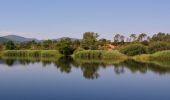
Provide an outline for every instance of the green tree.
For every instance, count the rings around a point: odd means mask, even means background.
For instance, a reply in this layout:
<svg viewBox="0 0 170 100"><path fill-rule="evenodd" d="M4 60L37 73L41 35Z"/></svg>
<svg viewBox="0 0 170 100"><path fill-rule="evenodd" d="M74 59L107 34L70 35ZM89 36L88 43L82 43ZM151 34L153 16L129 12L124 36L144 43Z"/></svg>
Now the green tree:
<svg viewBox="0 0 170 100"><path fill-rule="evenodd" d="M83 36L82 42L81 43L81 47L85 49L88 49L93 50L98 48L97 41L98 36L99 37L98 33L90 32L85 32Z"/></svg>
<svg viewBox="0 0 170 100"><path fill-rule="evenodd" d="M137 37L136 34L131 34L130 37L134 43L135 40L136 42Z"/></svg>
<svg viewBox="0 0 170 100"><path fill-rule="evenodd" d="M6 49L8 50L12 50L16 49L16 46L13 41L8 41L6 44Z"/></svg>
<svg viewBox="0 0 170 100"><path fill-rule="evenodd" d="M53 41L51 40L44 40L42 44L43 48L47 50L50 49L51 49L51 47L53 43Z"/></svg>
<svg viewBox="0 0 170 100"><path fill-rule="evenodd" d="M120 42L120 39L121 35L120 34L116 34L114 37L114 43L116 43Z"/></svg>
<svg viewBox="0 0 170 100"><path fill-rule="evenodd" d="M120 42L123 43L124 43L125 39L125 36L121 35L120 38Z"/></svg>
<svg viewBox="0 0 170 100"><path fill-rule="evenodd" d="M152 42L155 41L159 41L170 42L170 34L166 33L159 32L158 34L155 34L151 37L153 38L150 38L151 43Z"/></svg>
<svg viewBox="0 0 170 100"><path fill-rule="evenodd" d="M139 34L137 41L138 39L138 42L142 42L147 36L148 35L144 33L140 33L142 34Z"/></svg>
<svg viewBox="0 0 170 100"><path fill-rule="evenodd" d="M57 47L60 53L66 56L73 54L73 53L75 49L74 47L73 49L73 45L72 42L70 38L64 38L66 39L62 39L57 43Z"/></svg>

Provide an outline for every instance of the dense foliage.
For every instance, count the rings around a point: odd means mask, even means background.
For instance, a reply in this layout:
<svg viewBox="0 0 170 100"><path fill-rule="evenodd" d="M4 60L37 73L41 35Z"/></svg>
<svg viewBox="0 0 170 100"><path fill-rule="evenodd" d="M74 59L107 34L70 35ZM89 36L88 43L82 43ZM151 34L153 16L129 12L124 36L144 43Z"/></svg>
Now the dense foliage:
<svg viewBox="0 0 170 100"><path fill-rule="evenodd" d="M149 47L149 51L150 53L154 53L160 51L166 50L170 50L170 44L165 42L154 42L150 44Z"/></svg>
<svg viewBox="0 0 170 100"><path fill-rule="evenodd" d="M13 41L8 41L6 45L6 49L8 50L12 50L16 49L16 46Z"/></svg>
<svg viewBox="0 0 170 100"><path fill-rule="evenodd" d="M143 46L145 45L139 44L130 44L126 46L125 46L120 49L120 52L129 56L131 56L143 54L147 53L147 47Z"/></svg>
<svg viewBox="0 0 170 100"><path fill-rule="evenodd" d="M119 52L115 50L114 51L112 50L113 51L99 50L82 50L84 51L80 51L74 54L74 57L84 59L123 59L127 57L123 54L122 54Z"/></svg>
<svg viewBox="0 0 170 100"><path fill-rule="evenodd" d="M84 32L83 38L81 43L81 47L85 49L88 49L93 50L97 49L98 45L97 47L97 38L99 37L98 33L90 32L86 32L85 34Z"/></svg>
<svg viewBox="0 0 170 100"><path fill-rule="evenodd" d="M170 50L170 34L166 33L158 32L160 33L155 34L152 36L147 36L147 34L146 33L136 34L130 34L129 37L127 37L121 34L115 34L115 36L110 36L114 38L112 40L108 40L104 38L98 39L99 38L99 34L94 32L85 32L82 39L74 39L76 40L69 38L63 38L55 40L44 40L40 41L32 40L34 41L21 42L11 41L0 43L0 50L45 50L56 50L60 53L66 56L71 55L80 51L87 50L120 50L120 52L125 54L131 56L148 53L154 53L160 51L166 50Z"/></svg>

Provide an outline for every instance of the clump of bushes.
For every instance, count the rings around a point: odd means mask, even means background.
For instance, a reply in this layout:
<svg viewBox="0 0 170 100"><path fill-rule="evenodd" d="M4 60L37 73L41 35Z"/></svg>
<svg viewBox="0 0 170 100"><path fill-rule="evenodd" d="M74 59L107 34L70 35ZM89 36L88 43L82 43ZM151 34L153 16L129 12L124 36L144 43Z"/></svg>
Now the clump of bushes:
<svg viewBox="0 0 170 100"><path fill-rule="evenodd" d="M170 60L170 50L166 50L164 51L157 52L155 53L150 55L150 60Z"/></svg>
<svg viewBox="0 0 170 100"><path fill-rule="evenodd" d="M119 52L115 50L113 51L99 50L85 50L77 52L74 54L74 57L78 58L87 59L122 59L126 58L126 55L122 54Z"/></svg>
<svg viewBox="0 0 170 100"><path fill-rule="evenodd" d="M74 51L73 55L74 54L78 52L83 51L86 49L79 47Z"/></svg>
<svg viewBox="0 0 170 100"><path fill-rule="evenodd" d="M124 54L128 55L129 56L133 56L137 55L144 54L148 53L148 51L147 47L141 44L130 44L121 48L120 49L119 51Z"/></svg>
<svg viewBox="0 0 170 100"><path fill-rule="evenodd" d="M154 53L160 51L166 50L170 50L170 44L165 42L154 42L150 44L149 45L149 53Z"/></svg>

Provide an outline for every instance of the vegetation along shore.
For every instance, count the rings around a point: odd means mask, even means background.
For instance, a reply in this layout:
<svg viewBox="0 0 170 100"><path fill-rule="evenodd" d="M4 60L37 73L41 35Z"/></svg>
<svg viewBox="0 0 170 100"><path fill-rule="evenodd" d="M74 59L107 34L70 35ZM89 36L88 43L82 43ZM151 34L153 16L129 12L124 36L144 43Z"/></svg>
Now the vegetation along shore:
<svg viewBox="0 0 170 100"><path fill-rule="evenodd" d="M82 39L75 39L67 37L58 39L49 40L45 40L29 39L29 41L23 41L16 40L13 38L12 39L0 37L4 40L0 40L0 56L1 58L10 57L23 57L28 58L32 57L47 58L58 58L64 56L71 56L76 59L84 59L86 60L91 59L100 60L98 59L105 60L121 60L130 59L146 61L155 60L170 60L170 34L168 33L164 33L160 32L151 36L146 36L148 35L144 33L138 34L140 35L132 34L128 37L126 37L120 34L115 34L117 35L113 36L113 40L108 40L103 38L99 39L99 37L98 33L90 32L85 32ZM7 37L11 37L13 36L5 36Z"/></svg>

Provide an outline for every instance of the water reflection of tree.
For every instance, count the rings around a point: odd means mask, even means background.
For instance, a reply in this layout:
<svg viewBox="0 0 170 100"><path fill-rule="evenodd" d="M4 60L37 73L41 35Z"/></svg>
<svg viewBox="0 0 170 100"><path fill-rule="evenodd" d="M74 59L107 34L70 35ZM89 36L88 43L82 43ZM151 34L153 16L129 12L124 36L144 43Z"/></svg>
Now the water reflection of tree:
<svg viewBox="0 0 170 100"><path fill-rule="evenodd" d="M118 63L111 63L99 61L99 62L81 61L78 62L73 60L71 57L63 57L59 59L23 59L7 59L3 60L7 65L11 67L12 66L15 64L18 64L27 65L31 63L33 64L36 63L41 62L43 65L44 66L48 67L48 65L53 64L54 64L56 68L60 70L60 71L68 74L71 73L72 68L80 68L82 71L84 78L89 79L96 79L100 77L99 69L103 68L105 69L109 67L110 67L114 68L114 72L117 74L124 74L127 69L131 71L133 73L139 72L143 74L148 73L146 72L151 71L158 74L163 74L170 73L170 67L169 63L165 64L168 66L163 66L165 65L163 62L159 63L150 63L138 62L133 60L129 60Z"/></svg>
<svg viewBox="0 0 170 100"><path fill-rule="evenodd" d="M61 72L70 73L71 71L72 66L71 65L73 61L74 60L70 57L61 57L58 61L54 63L58 70L59 68Z"/></svg>
<svg viewBox="0 0 170 100"><path fill-rule="evenodd" d="M129 69L131 72L136 73L134 72L139 72L145 74L143 73L147 73L147 71L151 71L155 73L161 74L170 73L170 66L168 67L164 67L164 65L159 65L152 63L148 63L140 62L132 60L128 60L123 62L119 65L122 65Z"/></svg>
<svg viewBox="0 0 170 100"><path fill-rule="evenodd" d="M5 62L8 66L13 66L16 60L12 59L6 59Z"/></svg>
<svg viewBox="0 0 170 100"><path fill-rule="evenodd" d="M82 66L81 67L83 74L83 76L88 79L97 79L99 76L98 72L99 68L99 64L95 63L84 63L80 65Z"/></svg>

